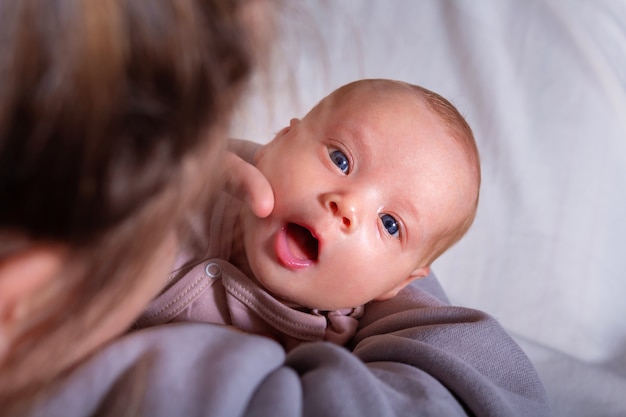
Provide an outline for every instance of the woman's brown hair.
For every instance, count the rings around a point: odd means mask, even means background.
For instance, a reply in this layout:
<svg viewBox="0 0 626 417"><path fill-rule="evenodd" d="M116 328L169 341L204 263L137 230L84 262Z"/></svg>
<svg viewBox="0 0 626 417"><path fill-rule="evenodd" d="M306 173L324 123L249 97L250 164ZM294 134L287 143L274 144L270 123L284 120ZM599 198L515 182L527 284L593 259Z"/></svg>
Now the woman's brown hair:
<svg viewBox="0 0 626 417"><path fill-rule="evenodd" d="M0 364L0 408L5 412L69 367L61 358L77 339L99 323L116 302L138 283L145 263L171 230L179 225L187 201L182 190L186 157L205 151L211 140L223 142L214 132L218 127L225 128L232 106L252 67L249 38L240 18L243 0L64 0L18 0L0 2L0 220L0 260L35 242L55 242L68 246L72 255L50 294L41 294L36 315L28 318Z"/></svg>

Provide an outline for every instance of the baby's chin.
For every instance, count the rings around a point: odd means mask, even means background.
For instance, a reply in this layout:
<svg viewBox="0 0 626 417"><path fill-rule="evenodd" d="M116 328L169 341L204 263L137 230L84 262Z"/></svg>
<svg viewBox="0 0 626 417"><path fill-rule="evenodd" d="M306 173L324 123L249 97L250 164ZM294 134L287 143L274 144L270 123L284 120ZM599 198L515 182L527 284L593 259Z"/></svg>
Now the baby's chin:
<svg viewBox="0 0 626 417"><path fill-rule="evenodd" d="M323 300L313 299L310 295L310 291L305 294L299 294L292 291L290 292L279 289L274 289L257 280L258 284L266 290L270 295L283 304L292 308L309 310L330 311L352 308L355 306L349 307L342 304L329 303L328 297L323 297Z"/></svg>
<svg viewBox="0 0 626 417"><path fill-rule="evenodd" d="M293 308L300 308L313 309L311 300L301 294L294 293L295 291L290 291L286 288L273 280L268 280L264 279L264 274L254 267L254 262L251 262L250 267L251 276L249 275L250 279L254 281L258 286L262 288L275 299L283 304Z"/></svg>

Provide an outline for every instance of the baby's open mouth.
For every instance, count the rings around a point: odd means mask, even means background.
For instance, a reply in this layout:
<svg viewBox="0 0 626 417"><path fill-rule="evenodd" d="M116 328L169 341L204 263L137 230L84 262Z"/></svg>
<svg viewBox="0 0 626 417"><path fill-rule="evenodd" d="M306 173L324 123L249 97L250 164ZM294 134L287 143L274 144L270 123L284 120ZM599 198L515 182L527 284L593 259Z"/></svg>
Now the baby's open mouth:
<svg viewBox="0 0 626 417"><path fill-rule="evenodd" d="M276 235L275 244L275 249L278 260L282 265L290 269L295 270L306 268L317 262L319 254L319 242L311 230L306 227L293 223L288 223L280 229Z"/></svg>
<svg viewBox="0 0 626 417"><path fill-rule="evenodd" d="M292 255L296 258L303 261L317 261L319 252L319 244L318 239L314 237L311 231L305 227L294 223L288 223L286 230L287 244Z"/></svg>

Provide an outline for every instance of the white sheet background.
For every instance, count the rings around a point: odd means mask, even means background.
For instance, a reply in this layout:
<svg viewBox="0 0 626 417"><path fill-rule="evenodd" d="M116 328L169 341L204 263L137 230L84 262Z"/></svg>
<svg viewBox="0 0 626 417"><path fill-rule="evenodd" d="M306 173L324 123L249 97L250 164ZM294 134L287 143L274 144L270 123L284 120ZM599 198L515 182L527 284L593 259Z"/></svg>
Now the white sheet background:
<svg viewBox="0 0 626 417"><path fill-rule="evenodd" d="M250 100L236 119L233 135L266 142L293 117L302 117L311 106L337 86L359 78L395 78L422 85L446 96L461 110L474 130L482 157L483 181L477 221L468 235L434 264L434 270L454 303L484 310L495 316L520 342L538 368L558 416L626 416L626 90L626 3L621 0L538 0L302 1L290 2L288 27L278 50L273 79Z"/></svg>

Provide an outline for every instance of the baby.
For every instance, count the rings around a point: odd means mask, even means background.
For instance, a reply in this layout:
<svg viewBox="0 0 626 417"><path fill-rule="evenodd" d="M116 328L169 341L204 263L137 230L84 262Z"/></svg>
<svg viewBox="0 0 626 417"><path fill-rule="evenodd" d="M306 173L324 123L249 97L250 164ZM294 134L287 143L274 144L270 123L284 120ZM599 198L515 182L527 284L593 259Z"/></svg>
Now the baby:
<svg viewBox="0 0 626 417"><path fill-rule="evenodd" d="M446 99L426 89L398 81L372 79L357 81L343 86L326 97L301 120L294 119L254 155L254 163L272 185L275 203L272 213L264 218L257 217L244 204L224 193L213 204L208 227L210 235L204 260L181 268L173 276L173 284L158 297L138 322L139 327L174 321L197 321L229 324L246 331L272 336L289 350L304 341L323 340L344 344L353 336L358 324L357 320L367 302L392 298L411 281L429 275L431 263L464 235L473 221L477 206L480 182L479 157L471 130L461 115Z"/></svg>

